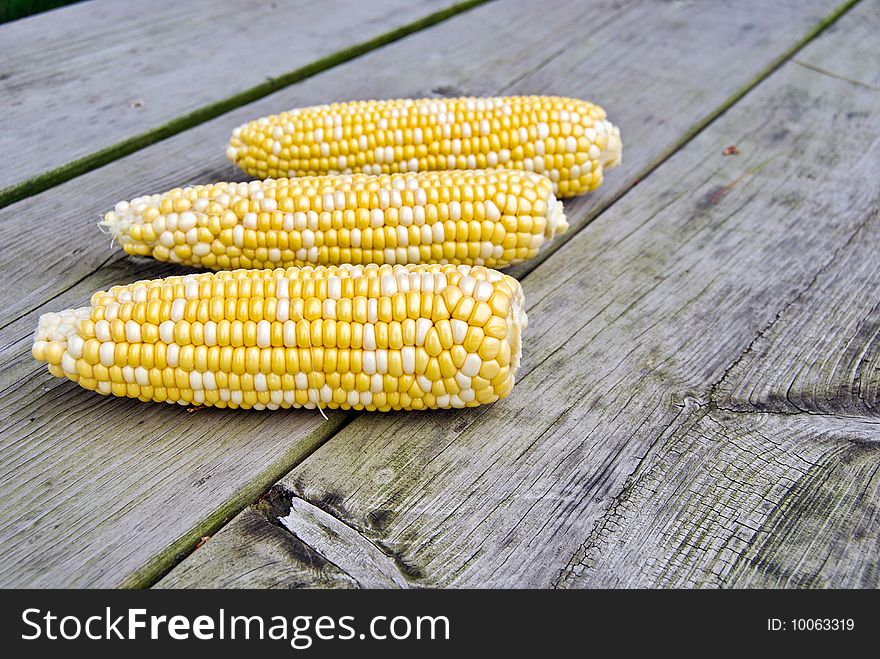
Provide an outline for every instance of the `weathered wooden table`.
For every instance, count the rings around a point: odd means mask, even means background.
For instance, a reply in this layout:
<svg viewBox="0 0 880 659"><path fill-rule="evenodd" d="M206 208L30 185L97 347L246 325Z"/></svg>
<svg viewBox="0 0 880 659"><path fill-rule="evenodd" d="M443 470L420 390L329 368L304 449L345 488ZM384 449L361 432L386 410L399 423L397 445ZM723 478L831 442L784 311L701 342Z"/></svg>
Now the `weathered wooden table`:
<svg viewBox="0 0 880 659"><path fill-rule="evenodd" d="M173 0L92 1L0 26L0 203L2 399L0 406L0 586L384 586L527 587L658 586L877 587L880 582L880 13L880 1L658 2L543 0L456 4L451 0L266 3L245 23L246 0L203 1L183 15ZM512 271L524 284L530 320L519 381L510 398L491 406L460 411L388 414L350 413L197 411L98 396L50 376L28 354L39 314L84 303L95 289L181 270L123 256L97 230L98 215L122 199L187 183L245 178L224 159L229 131L243 120L290 107L354 98L556 92L600 101L623 132L624 162L597 193L566 204L572 230L534 261Z"/></svg>

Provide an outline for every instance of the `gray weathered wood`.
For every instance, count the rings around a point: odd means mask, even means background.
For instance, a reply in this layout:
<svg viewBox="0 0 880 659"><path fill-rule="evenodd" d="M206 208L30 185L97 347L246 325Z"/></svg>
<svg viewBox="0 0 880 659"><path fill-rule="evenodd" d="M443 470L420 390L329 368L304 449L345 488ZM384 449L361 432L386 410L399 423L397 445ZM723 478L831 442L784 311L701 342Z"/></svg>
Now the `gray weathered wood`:
<svg viewBox="0 0 880 659"><path fill-rule="evenodd" d="M591 531L554 585L558 587L877 587L880 583L880 564L878 560L880 481L880 425L875 421L807 415L790 416L760 413L734 413L692 403L688 408L688 419L655 451L650 453Z"/></svg>
<svg viewBox="0 0 880 659"><path fill-rule="evenodd" d="M729 371L716 389L718 404L725 408L740 410L759 410L787 413L810 412L829 414L877 416L880 412L880 307L877 292L880 288L880 264L878 260L880 222L874 222L853 236L851 248L817 278L816 282L805 294L779 313Z"/></svg>
<svg viewBox="0 0 880 659"><path fill-rule="evenodd" d="M357 583L337 566L287 530L270 521L257 509L247 508L215 536L216 542L206 544L196 550L204 562L224 561L228 567L222 587L276 588L326 587L331 588L357 587ZM163 587L172 587L181 582L186 583L190 576L186 567L182 567L163 583Z"/></svg>
<svg viewBox="0 0 880 659"><path fill-rule="evenodd" d="M877 585L878 431L873 419L780 418L711 410L712 389L778 314L809 294L823 273L834 269L862 231L876 231L880 186L875 174L880 156L876 91L789 62L535 270L524 281L530 319L519 380L510 397L500 404L453 414L359 416L279 482L281 487L333 515L408 568L400 573L412 584L438 586L722 585ZM832 54L842 74L861 80L877 57L861 56L844 28L878 19L870 4L843 18L840 29L814 42L803 55L820 67ZM192 583L221 584L226 566L201 562L197 553L183 562ZM854 300L861 314L869 314L874 299ZM729 144L738 145L739 156L721 155ZM299 538L309 534L302 526L290 526Z"/></svg>
<svg viewBox="0 0 880 659"><path fill-rule="evenodd" d="M804 294L779 313L719 383L715 392L719 405L726 408L794 413L803 411L847 415L877 415L880 411L880 346L880 307L877 296L880 285L878 222L874 221L852 237L851 243ZM821 60L808 53L797 58L797 63L821 74L838 78L844 86L854 85L880 92L880 67L853 67L851 61L877 62L877 55L870 50L880 19L880 6L875 1L862 10L873 14L873 19L855 23L851 21L831 27L831 34L846 28L846 37L856 53L849 61L840 51L823 51ZM854 120L856 110L837 104L834 111ZM860 149L850 155L851 160L870 158L870 152ZM835 207L820 211L830 215L838 211Z"/></svg>
<svg viewBox="0 0 880 659"><path fill-rule="evenodd" d="M223 522L260 495L266 486L309 453L337 427L345 416L334 413L326 423L311 413L223 415L222 410L202 409L188 415L183 408L157 405L146 411L135 401L102 398L33 376L16 391L3 389L0 413L4 418L2 458L3 501L0 513L0 535L7 560L0 571L3 582L41 587L63 584L138 584L178 556L187 554L206 529Z"/></svg>
<svg viewBox="0 0 880 659"><path fill-rule="evenodd" d="M310 587L347 587L394 588L407 586L398 563L359 533L319 507L298 498L281 486L275 486L256 505L246 509L218 533L213 542L207 543L198 561L186 561L161 581L159 586L163 588L198 587L203 585L203 565L215 563L226 568L211 585L218 587L269 585L289 583ZM332 566L334 576L344 575L327 585L325 566ZM322 504L333 506L332 499ZM279 555L279 546L284 552Z"/></svg>
<svg viewBox="0 0 880 659"><path fill-rule="evenodd" d="M749 548L730 572L729 583L732 587L823 587L880 588L880 533L880 505L880 471L877 466L880 461L880 426L874 421L862 425L846 420L839 429L828 431L824 419L812 427L820 431L823 439L833 438L836 446L817 458L818 465L809 469L810 478L801 478L793 490L752 539Z"/></svg>
<svg viewBox="0 0 880 659"><path fill-rule="evenodd" d="M297 0L293 2L254 3L250 0L200 0L183 4L174 0L130 0L123 2L93 0L0 26L3 60L0 69L0 93L4 108L0 120L4 157L0 163L0 191L132 137L156 129L171 120L393 30L453 5L455 0L384 0L377 2Z"/></svg>
<svg viewBox="0 0 880 659"><path fill-rule="evenodd" d="M6 277L19 294L1 293L3 313L0 352L8 366L0 375L0 387L10 419L3 428L0 456L17 467L5 477L0 503L0 535L7 550L0 571L0 584L103 585L142 583L168 566L212 526L287 470L305 453L333 433L344 417L334 414L326 425L316 413L249 414L235 415L198 412L191 420L175 408L96 398L71 384L54 381L27 356L29 338L39 313L82 303L93 290L115 282L169 272L170 268L113 255L93 229L97 214L122 198L179 184L236 175L215 145L224 143L230 129L245 118L278 108L348 97L429 93L434 89L474 92L556 91L605 100L630 141L623 169L609 174L606 190L592 199L603 204L625 190L629 182L810 29L830 7L803 3L778 6L776 18L756 23L751 15L732 11L721 16L701 5L663 4L612 9L600 4L583 5L558 2L554 5L523 3L490 4L321 75L0 212L0 257L14 266ZM393 417L383 420L431 426L436 434L469 421L473 412ZM64 478L63 496L32 497L48 474L75 470L76 478ZM667 43L691 43L692 55L679 65L683 75L664 77L660 73L682 58ZM581 226L598 207L580 199L574 203L572 219ZM76 527L21 523L21 519L76 518ZM41 561L33 561L36 536L41 544ZM67 551L74 536L79 548L75 555ZM535 65L550 68L542 81ZM547 43L562 44L548 56ZM126 542L135 528L139 542ZM594 26L584 42L584 25ZM376 524L391 518L376 513ZM505 406L489 413L507 415ZM557 57L572 67L552 64ZM398 564L410 565L402 552ZM351 468L348 457L338 469ZM498 39L476 38L489 32ZM371 415L366 426L381 422Z"/></svg>
<svg viewBox="0 0 880 659"><path fill-rule="evenodd" d="M876 223L853 237L853 248L847 256L844 268L836 267L820 275L816 284L771 322L727 374L716 390L720 406L733 409L754 409L784 413L813 412L823 414L880 415L880 345L880 312L877 292L880 288L880 263L876 262L880 242L876 240L879 227Z"/></svg>

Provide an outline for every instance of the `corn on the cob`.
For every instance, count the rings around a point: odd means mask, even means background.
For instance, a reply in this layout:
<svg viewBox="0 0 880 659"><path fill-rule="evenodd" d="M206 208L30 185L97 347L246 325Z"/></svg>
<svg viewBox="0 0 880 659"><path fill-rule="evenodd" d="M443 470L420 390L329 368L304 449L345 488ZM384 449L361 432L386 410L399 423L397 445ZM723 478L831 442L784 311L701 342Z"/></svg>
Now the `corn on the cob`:
<svg viewBox="0 0 880 659"><path fill-rule="evenodd" d="M381 266L372 265L205 273L138 282L94 294L89 307L42 315L31 352L56 376L69 378L86 388L106 394L173 403L238 408L322 407L386 410L467 407L495 401L511 391L520 356L521 332L526 324L521 286L513 278L483 267L440 265Z"/></svg>
<svg viewBox="0 0 880 659"><path fill-rule="evenodd" d="M604 169L614 167L620 161L622 148L618 129L609 122L602 107L577 99L548 96L518 96L495 98L432 98L350 102L296 109L249 122L234 130L227 152L228 157L247 173L260 178L362 172L375 174L432 170L502 168L531 170L549 177L559 198L592 191L602 183Z"/></svg>
<svg viewBox="0 0 880 659"><path fill-rule="evenodd" d="M213 269L268 268L312 265L442 263L504 267L534 256L543 243L568 228L561 202L557 201L546 178L529 172L506 170L427 172L375 176L362 174L199 185L119 203L102 221L128 253Z"/></svg>

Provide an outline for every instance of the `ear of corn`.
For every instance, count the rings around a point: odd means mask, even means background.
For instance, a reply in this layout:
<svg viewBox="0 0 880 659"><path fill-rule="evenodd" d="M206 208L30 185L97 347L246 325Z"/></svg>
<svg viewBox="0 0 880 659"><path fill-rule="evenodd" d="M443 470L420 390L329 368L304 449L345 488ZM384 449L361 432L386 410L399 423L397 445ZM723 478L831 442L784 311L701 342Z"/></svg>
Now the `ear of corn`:
<svg viewBox="0 0 880 659"><path fill-rule="evenodd" d="M520 356L521 333L526 324L521 286L515 279L488 268L444 265L377 266L373 265L208 273L137 282L94 294L88 307L42 315L31 352L54 375L67 378L99 393L172 403L238 408L322 407L386 410L464 407L493 402L511 391Z"/></svg>
<svg viewBox="0 0 880 659"><path fill-rule="evenodd" d="M506 170L427 172L376 176L361 174L200 185L121 202L102 221L129 254L151 256L156 259L215 269L294 267L306 265L440 263L505 267L535 256L542 244L568 228L561 203L556 199L547 178L528 172Z"/></svg>
<svg viewBox="0 0 880 659"><path fill-rule="evenodd" d="M430 170L502 168L530 170L550 177L560 198L592 191L602 183L604 169L618 165L622 152L619 130L608 121L602 107L577 99L548 96L518 96L495 98L432 98L350 102L296 109L249 122L234 130L227 152L228 157L247 173L260 178L363 172L375 174Z"/></svg>

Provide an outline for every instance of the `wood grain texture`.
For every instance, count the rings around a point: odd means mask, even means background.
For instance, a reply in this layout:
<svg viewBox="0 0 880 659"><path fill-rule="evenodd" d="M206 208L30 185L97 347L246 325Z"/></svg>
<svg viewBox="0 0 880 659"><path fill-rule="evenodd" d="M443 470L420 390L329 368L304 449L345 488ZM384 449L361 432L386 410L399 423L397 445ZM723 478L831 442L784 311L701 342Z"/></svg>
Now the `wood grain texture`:
<svg viewBox="0 0 880 659"><path fill-rule="evenodd" d="M880 300L877 295L880 285L880 266L877 256L880 245L880 220L875 220L853 236L851 245L829 269L820 273L814 285L802 296L780 312L728 372L716 388L716 399L719 406L734 410L755 410L793 414L801 412L855 416L880 416Z"/></svg>
<svg viewBox="0 0 880 659"><path fill-rule="evenodd" d="M207 550L196 560L184 562L158 583L161 588L203 587L205 565L216 565L224 569L214 574L216 587L252 586L257 582L263 585L295 581L299 587L326 587L398 588L407 586L400 570L406 571L406 566L398 563L358 532L321 508L299 498L282 486L274 486L255 505L246 509L204 546ZM342 577L327 585L323 568L329 565ZM279 545L286 550L280 557L277 552ZM332 499L322 504L332 506Z"/></svg>
<svg viewBox="0 0 880 659"><path fill-rule="evenodd" d="M649 455L593 529L554 585L558 587L618 588L695 587L878 587L880 580L877 546L880 541L880 425L875 421L801 415L791 416L757 413L734 413L692 404L687 421L654 452Z"/></svg>
<svg viewBox="0 0 880 659"><path fill-rule="evenodd" d="M822 440L834 440L834 446L817 458L815 467L793 487L792 491L751 540L750 546L731 571L729 581L730 587L792 588L816 587L827 588L846 587L876 589L880 584L880 559L878 555L880 519L880 450L878 425L874 422L860 424L849 421L832 430L828 430L824 419L813 425L812 433L820 432Z"/></svg>
<svg viewBox="0 0 880 659"><path fill-rule="evenodd" d="M0 93L5 101L0 123L4 153L17 155L0 161L0 190L157 128L174 119L383 34L453 5L453 0L387 0L366 3L346 0L255 3L247 0L199 1L182 4L173 0L139 0L120 2L93 0L0 26L0 40L4 45Z"/></svg>
<svg viewBox="0 0 880 659"><path fill-rule="evenodd" d="M829 272L875 219L880 190L875 174L880 155L875 91L790 63L774 74L530 274L524 282L530 320L521 375L510 397L498 405L450 414L359 416L279 482L281 487L333 515L408 567L401 573L410 585L535 587L622 584L717 586L725 579L740 584L857 586L877 583L877 426L870 420L783 419L704 412L716 384L780 312L806 296L824 272ZM857 76L877 58L862 58L842 30L821 38L804 53L820 64L830 51ZM201 569L203 586L222 582L223 565L202 563L197 553L181 565ZM618 524L614 515L636 483L642 484L627 515ZM860 7L840 23L866 20ZM674 488L676 482L696 490L692 497ZM309 534L304 523L290 528L299 537ZM722 155L729 144L737 144L739 156ZM604 543L593 549L597 528Z"/></svg>
<svg viewBox="0 0 880 659"><path fill-rule="evenodd" d="M208 543L196 550L201 560L209 563L223 561L228 567L223 583L223 588L301 588L305 587L330 588L350 588L359 585L348 574L276 522L271 522L257 508L247 508L214 537L216 541ZM183 565L161 583L163 588L198 586L198 582L193 583L193 572Z"/></svg>
<svg viewBox="0 0 880 659"><path fill-rule="evenodd" d="M297 412L272 415L199 412L190 419L177 408L101 399L49 377L28 357L29 339L39 313L84 303L92 291L113 283L172 272L171 267L117 256L93 229L99 213L120 199L181 184L237 176L216 144L224 144L231 128L247 118L285 107L343 98L427 93L553 91L594 97L590 90L602 90L630 141L623 169L612 173L600 195L573 203L572 219L580 226L708 115L800 38L830 9L817 3L779 4L777 19L756 22L750 13L729 11L724 22L701 4L584 5L559 1L551 5L520 2L489 4L325 73L70 182L0 211L0 257L16 266L7 270L8 287L0 295L0 354L8 365L0 377L5 412L0 457L13 467L4 475L0 500L0 538L9 549L0 576L3 584L80 585L142 584L160 574L224 518L269 485L349 418L334 414L326 425L317 413ZM444 445L447 428L462 428L481 416L468 413L363 418L364 431L399 423L406 436L418 427ZM692 43L695 68L686 75L664 77L656 72L678 60L669 42ZM495 437L502 453L473 462L488 470L490 460L513 460L525 448ZM520 424L533 421L531 409L516 410L516 404L486 412ZM552 323L531 335L551 332L546 345L561 346L571 328L561 324L558 337ZM76 472L54 496L57 479L42 487L47 474ZM389 524L396 513L365 512L375 524ZM354 468L356 455L347 455L332 472L342 474ZM648 217L627 207L630 232ZM44 525L45 518L75 519L77 524ZM461 455L447 469L449 478L470 455ZM407 554L389 549L404 565L411 565ZM42 561L30 558L38 539ZM571 63L571 69L552 63L557 58ZM437 448L429 443L422 451L429 456ZM404 75L394 63L409 62ZM379 478L398 479L393 469ZM484 441L477 425L473 442ZM403 462L413 457L399 446ZM134 528L140 541L128 542ZM560 46L547 54L548 42ZM75 537L77 552L68 551ZM403 499L386 508L395 511ZM489 32L498 38L477 38ZM544 77L535 72L549 66Z"/></svg>
<svg viewBox="0 0 880 659"><path fill-rule="evenodd" d="M880 303L877 293L880 288L880 218L880 205L869 211L876 217L852 238L850 246L839 254L832 266L818 275L816 281L804 295L782 311L761 333L740 360L731 367L714 392L719 406L739 410L757 410L787 413L810 412L828 414L877 416L880 412ZM848 58L834 48L821 48L821 43L797 59L796 63L822 75L837 78L842 86L855 86L874 91L880 101L880 67L863 67L860 62L877 60L877 52L871 52L872 37L880 28L880 3L872 2L861 9L862 21L849 21L831 27L828 38L847 39L855 55ZM850 155L853 160L868 158L878 139L875 135L866 146ZM838 111L853 119L859 110L840 106ZM822 212L835 213L837 208L826 208Z"/></svg>
<svg viewBox="0 0 880 659"><path fill-rule="evenodd" d="M317 413L223 415L223 410L201 409L189 415L180 407L156 405L145 411L136 401L102 398L33 376L13 389L3 388L1 413L5 418L0 459L4 495L0 517L0 534L6 559L0 569L0 580L6 584L28 584L32 586L140 584L179 555L187 555L201 536L257 498L265 488L333 432L345 417L336 413L325 423Z"/></svg>

